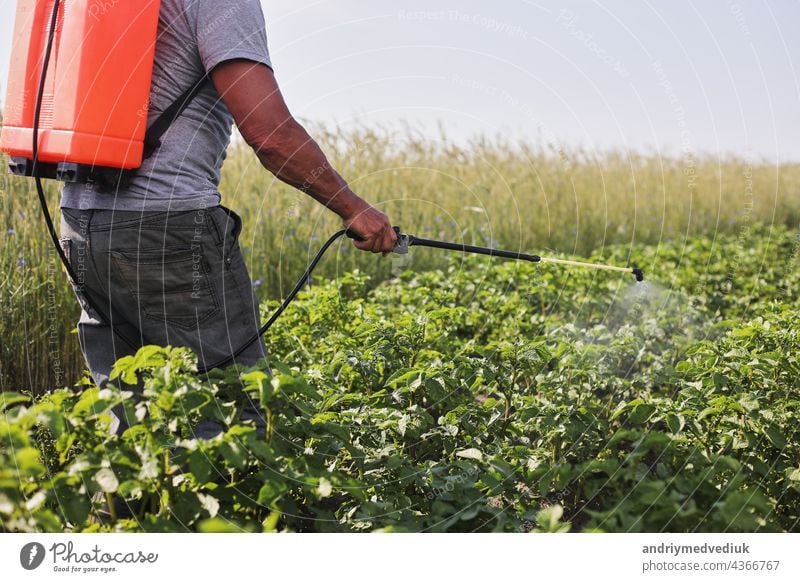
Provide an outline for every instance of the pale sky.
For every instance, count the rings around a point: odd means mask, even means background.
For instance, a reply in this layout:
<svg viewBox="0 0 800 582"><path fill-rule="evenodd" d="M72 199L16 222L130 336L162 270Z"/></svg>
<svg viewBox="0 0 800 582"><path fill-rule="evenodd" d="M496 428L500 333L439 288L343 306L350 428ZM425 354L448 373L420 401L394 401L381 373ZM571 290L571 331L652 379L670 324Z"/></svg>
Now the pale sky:
<svg viewBox="0 0 800 582"><path fill-rule="evenodd" d="M300 118L346 127L380 125L391 128L403 122L435 140L440 128L456 142L480 133L604 149L613 147L681 155L685 151L736 154L771 160L800 161L800 36L795 32L800 18L799 0L616 0L559 2L518 0L417 0L394 2L387 0L263 0L268 39L276 73L293 112ZM0 0L0 83L5 88L15 1Z"/></svg>

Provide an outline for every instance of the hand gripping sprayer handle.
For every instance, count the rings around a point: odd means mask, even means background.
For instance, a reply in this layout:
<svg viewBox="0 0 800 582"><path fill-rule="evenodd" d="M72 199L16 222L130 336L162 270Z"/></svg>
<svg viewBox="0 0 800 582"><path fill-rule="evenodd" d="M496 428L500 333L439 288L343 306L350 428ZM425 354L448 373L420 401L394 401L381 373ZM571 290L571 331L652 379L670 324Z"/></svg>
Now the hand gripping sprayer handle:
<svg viewBox="0 0 800 582"><path fill-rule="evenodd" d="M396 245L392 251L397 254L407 254L409 250L411 236L407 234L402 233L399 226L392 226L397 236L397 241ZM357 241L363 241L364 239L356 233L348 229L345 232L346 236L351 239Z"/></svg>

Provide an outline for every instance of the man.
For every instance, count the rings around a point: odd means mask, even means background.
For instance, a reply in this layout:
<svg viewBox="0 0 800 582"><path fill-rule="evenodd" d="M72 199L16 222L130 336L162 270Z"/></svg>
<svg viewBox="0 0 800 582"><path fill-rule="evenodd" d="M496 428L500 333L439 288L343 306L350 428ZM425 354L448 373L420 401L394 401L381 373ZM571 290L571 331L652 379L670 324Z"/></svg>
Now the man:
<svg viewBox="0 0 800 582"><path fill-rule="evenodd" d="M220 205L219 179L234 122L265 168L285 182L303 190L342 218L344 225L362 239L354 244L361 250L384 254L395 248L396 236L387 217L354 193L287 108L275 78L267 46L264 17L258 0L162 0L148 117L149 122L207 74L210 78L161 138L161 144L125 186L106 190L94 184L67 184L62 192L62 245L79 279L75 290L83 309L78 325L81 348L93 378L100 387L107 383L114 362L145 344L188 346L195 350L203 367L228 358L260 327L256 297L237 242L242 222L232 210ZM251 365L266 355L263 341L258 341L235 361ZM223 431L225 427L210 423L195 428L196 436L207 439ZM89 295L111 320L109 327L87 303L83 295ZM115 410L114 432L120 433L128 426L121 408ZM247 414L263 432L264 422L253 402Z"/></svg>

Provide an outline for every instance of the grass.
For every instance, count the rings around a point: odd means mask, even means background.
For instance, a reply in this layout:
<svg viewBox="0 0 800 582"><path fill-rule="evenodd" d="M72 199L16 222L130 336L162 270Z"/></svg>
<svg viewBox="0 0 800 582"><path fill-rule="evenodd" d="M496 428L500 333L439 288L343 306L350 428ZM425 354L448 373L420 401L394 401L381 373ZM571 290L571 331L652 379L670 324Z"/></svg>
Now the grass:
<svg viewBox="0 0 800 582"><path fill-rule="evenodd" d="M405 231L423 236L544 253L553 252L578 256L600 253L610 244L635 245L687 240L699 235L741 232L756 224L783 224L792 227L800 223L800 164L776 166L765 161L730 156L723 159L707 156L678 158L619 151L596 152L560 149L544 144L511 143L502 138L480 138L461 146L443 138L435 141L406 132L364 130L345 132L319 127L312 131L335 166L357 192L381 208ZM83 373L84 365L74 328L79 309L48 239L32 182L0 173L0 267L5 275L0 286L0 319L3 342L0 348L0 390L32 387L36 391L71 384ZM252 276L262 299L285 295L323 240L341 225L337 217L310 199L272 178L245 146L236 143L228 154L220 187L223 203L237 211L246 222L240 241ZM360 253L345 243L322 263L318 276L333 277L357 267L378 282L389 276L394 261ZM444 265L447 259L442 252L415 250L410 267L419 271ZM51 209L56 212L58 184L47 184Z"/></svg>

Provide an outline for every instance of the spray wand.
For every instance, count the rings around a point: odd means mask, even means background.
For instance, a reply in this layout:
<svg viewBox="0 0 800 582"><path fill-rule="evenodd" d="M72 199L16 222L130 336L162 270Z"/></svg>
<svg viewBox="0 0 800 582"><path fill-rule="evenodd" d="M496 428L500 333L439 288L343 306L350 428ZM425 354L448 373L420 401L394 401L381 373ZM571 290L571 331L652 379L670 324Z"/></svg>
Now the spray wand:
<svg viewBox="0 0 800 582"><path fill-rule="evenodd" d="M549 263L602 270L632 273L640 283L645 278L642 269L634 267L630 268L603 264L544 257L537 255L470 245L422 238L407 234L400 233L399 228L395 227L398 237L398 243L393 252L400 254L406 254L411 246L429 247L468 253L535 262Z"/></svg>

